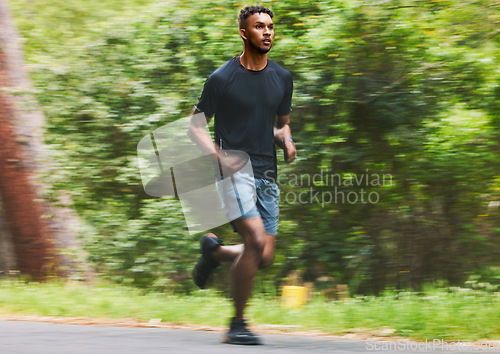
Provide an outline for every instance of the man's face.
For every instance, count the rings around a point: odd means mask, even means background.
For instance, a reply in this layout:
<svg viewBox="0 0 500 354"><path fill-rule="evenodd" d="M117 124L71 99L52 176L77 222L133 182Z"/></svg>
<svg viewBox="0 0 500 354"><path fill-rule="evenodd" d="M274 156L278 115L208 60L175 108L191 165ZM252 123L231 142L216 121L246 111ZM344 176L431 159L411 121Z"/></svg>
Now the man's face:
<svg viewBox="0 0 500 354"><path fill-rule="evenodd" d="M271 49L274 37L274 26L271 18L268 14L264 13L255 13L247 18L246 26L242 33L247 39L250 46L261 54L265 54Z"/></svg>

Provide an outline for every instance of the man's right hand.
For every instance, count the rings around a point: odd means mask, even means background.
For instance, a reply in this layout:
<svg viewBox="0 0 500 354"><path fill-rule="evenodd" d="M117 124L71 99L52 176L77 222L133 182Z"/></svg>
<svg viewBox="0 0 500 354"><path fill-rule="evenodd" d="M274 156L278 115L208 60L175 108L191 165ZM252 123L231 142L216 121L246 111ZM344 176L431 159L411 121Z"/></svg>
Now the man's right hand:
<svg viewBox="0 0 500 354"><path fill-rule="evenodd" d="M234 150L229 150L219 149L217 154L219 165L222 171L222 176L225 178L231 176L235 173L239 171L248 163L249 159L249 155L245 152Z"/></svg>

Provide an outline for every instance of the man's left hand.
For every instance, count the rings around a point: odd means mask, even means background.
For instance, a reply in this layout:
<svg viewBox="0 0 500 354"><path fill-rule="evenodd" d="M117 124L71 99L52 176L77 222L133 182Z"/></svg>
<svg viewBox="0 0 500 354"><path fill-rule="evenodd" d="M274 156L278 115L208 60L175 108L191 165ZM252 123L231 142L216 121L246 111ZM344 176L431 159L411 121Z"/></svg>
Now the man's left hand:
<svg viewBox="0 0 500 354"><path fill-rule="evenodd" d="M294 161L297 155L297 151L294 143L295 142L287 140L289 141L285 141L283 146L284 156L285 162L290 163Z"/></svg>

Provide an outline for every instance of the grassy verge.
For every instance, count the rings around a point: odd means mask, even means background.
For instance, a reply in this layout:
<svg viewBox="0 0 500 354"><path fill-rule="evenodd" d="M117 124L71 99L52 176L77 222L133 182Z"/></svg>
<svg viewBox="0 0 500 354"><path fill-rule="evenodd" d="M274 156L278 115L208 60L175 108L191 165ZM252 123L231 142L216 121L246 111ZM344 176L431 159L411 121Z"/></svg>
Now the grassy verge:
<svg viewBox="0 0 500 354"><path fill-rule="evenodd" d="M262 324L292 326L301 331L318 331L334 334L342 334L356 332L386 334L416 339L439 339L469 341L500 339L500 294L462 289L449 290L429 289L423 294L387 292L384 296L356 298L335 302L327 302L320 298L313 299L300 311L283 309L278 299L257 296L252 301L247 314L254 324ZM146 322L154 318L161 318L163 322L169 322L224 327L231 313L231 302L211 291L201 291L189 296L180 296L155 293L142 293L136 289L115 285L104 284L91 286L77 283L47 283L41 284L10 281L0 281L0 314L12 314L117 319L126 318Z"/></svg>

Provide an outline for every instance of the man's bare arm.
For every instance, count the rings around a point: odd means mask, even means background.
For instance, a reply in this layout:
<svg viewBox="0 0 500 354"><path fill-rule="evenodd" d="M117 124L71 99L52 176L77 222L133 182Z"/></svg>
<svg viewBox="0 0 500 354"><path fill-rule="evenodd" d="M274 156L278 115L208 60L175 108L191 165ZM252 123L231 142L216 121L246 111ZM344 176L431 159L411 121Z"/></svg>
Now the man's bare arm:
<svg viewBox="0 0 500 354"><path fill-rule="evenodd" d="M247 162L249 158L246 153L240 153L237 151L232 151L224 150L215 144L207 130L206 126L210 120L210 118L205 116L203 113L194 108L192 114L188 131L188 134L191 140L196 143L201 150L207 155L212 156L214 161L219 167L221 174L227 177L242 169Z"/></svg>
<svg viewBox="0 0 500 354"><path fill-rule="evenodd" d="M291 130L289 125L290 119L290 115L285 115L283 116L277 116L275 123L274 130L274 138L276 145L277 145L284 150L285 160L287 162L292 162L296 157L297 153L295 145L292 139Z"/></svg>
<svg viewBox="0 0 500 354"><path fill-rule="evenodd" d="M202 112L200 112L194 107L191 114L191 117L188 134L191 140L196 143L201 150L206 154L214 154L214 156L218 156L218 149L213 142L211 136L207 131L206 126L210 120L210 118L205 116Z"/></svg>

